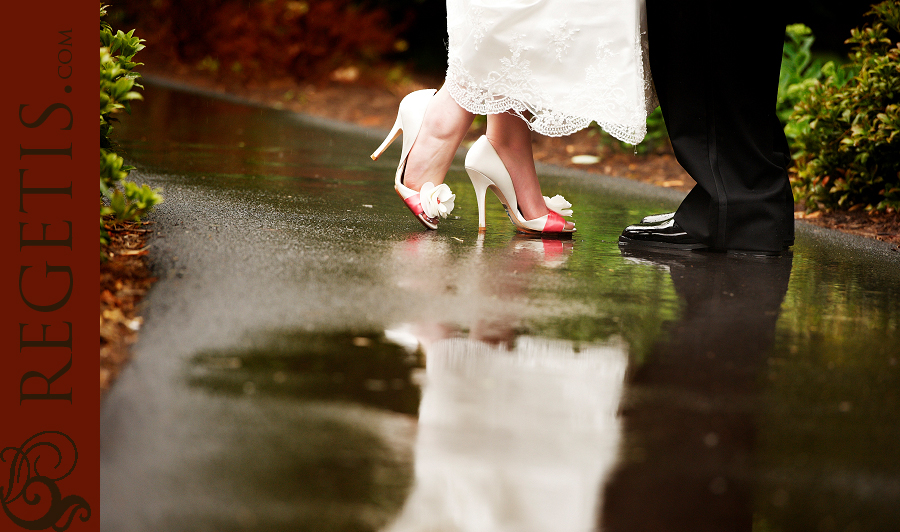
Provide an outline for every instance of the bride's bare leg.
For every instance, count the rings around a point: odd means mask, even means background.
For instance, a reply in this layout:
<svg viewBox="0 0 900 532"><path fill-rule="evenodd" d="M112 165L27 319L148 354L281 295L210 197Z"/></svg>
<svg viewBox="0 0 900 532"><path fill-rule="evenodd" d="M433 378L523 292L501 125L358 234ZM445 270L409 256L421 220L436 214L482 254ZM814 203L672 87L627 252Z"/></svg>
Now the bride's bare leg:
<svg viewBox="0 0 900 532"><path fill-rule="evenodd" d="M531 131L522 119L517 116L506 113L488 115L486 135L510 174L514 185L519 208L526 220L538 218L549 213L543 198L534 163L532 148ZM575 226L567 222L567 229Z"/></svg>
<svg viewBox="0 0 900 532"><path fill-rule="evenodd" d="M424 183L431 182L437 185L442 183L462 140L472 123L474 115L466 111L458 105L445 88L441 88L430 101L418 135L408 157L404 180L405 186L418 191Z"/></svg>

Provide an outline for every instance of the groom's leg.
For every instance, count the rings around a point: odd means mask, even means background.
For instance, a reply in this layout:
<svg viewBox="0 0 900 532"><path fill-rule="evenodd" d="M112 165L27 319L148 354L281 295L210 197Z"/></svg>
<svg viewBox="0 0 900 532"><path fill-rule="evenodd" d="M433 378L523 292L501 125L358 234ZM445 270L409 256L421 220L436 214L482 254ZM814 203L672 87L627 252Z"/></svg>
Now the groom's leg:
<svg viewBox="0 0 900 532"><path fill-rule="evenodd" d="M736 4L715 0L647 0L651 68L668 130L679 162L698 183L678 209L675 220L688 234L717 249L781 250L793 220L787 220L789 190L783 150L783 133L773 127L784 27L777 4L770 0Z"/></svg>
<svg viewBox="0 0 900 532"><path fill-rule="evenodd" d="M789 145L784 132L783 126L777 116L773 116L772 126L774 129L773 134L776 140L776 155L781 157L785 171L791 166L792 162ZM794 206L793 194L790 186L787 186L785 192L785 199L784 203L785 215L785 246L791 246L794 244Z"/></svg>

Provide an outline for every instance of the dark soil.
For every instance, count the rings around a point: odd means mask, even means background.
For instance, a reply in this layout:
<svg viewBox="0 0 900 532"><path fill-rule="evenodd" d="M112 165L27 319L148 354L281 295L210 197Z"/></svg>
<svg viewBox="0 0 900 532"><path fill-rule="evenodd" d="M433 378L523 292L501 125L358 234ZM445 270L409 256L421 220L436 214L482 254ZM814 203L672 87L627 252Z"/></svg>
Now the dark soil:
<svg viewBox="0 0 900 532"><path fill-rule="evenodd" d="M879 212L867 212L859 208L859 210L823 212L819 211L809 214L801 212L795 213L795 218L820 226L866 237L894 244L894 251L900 251L900 215L896 212L891 213Z"/></svg>
<svg viewBox="0 0 900 532"><path fill-rule="evenodd" d="M138 304L155 279L151 277L145 258L149 231L147 222L113 224L107 220L106 228L109 235L109 244L103 251L108 259L100 263L99 299L100 303L100 384L101 394L105 394L129 356L130 346L135 341L143 319L137 315Z"/></svg>

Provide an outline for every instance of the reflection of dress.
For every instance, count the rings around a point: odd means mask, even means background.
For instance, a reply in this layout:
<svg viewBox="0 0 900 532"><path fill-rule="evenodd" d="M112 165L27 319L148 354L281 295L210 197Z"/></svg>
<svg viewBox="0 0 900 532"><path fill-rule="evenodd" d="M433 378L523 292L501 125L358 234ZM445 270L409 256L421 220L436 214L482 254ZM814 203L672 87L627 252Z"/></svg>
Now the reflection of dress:
<svg viewBox="0 0 900 532"><path fill-rule="evenodd" d="M645 48L642 44L642 18L643 4L640 0L448 0L449 65L447 73L447 85L455 100L468 111L478 114L500 113L511 109L527 120L534 131L551 136L564 136L584 128L593 120L618 139L631 143L641 142L646 132L646 116L656 105L651 94Z"/></svg>
<svg viewBox="0 0 900 532"><path fill-rule="evenodd" d="M387 530L391 532L454 531L481 532L580 532L595 529L601 488L617 457L620 427L617 416L628 358L622 345L581 346L577 352L570 342L519 337L512 351L467 338L442 339L425 346L426 376L420 408L415 462L416 482L400 516Z"/></svg>

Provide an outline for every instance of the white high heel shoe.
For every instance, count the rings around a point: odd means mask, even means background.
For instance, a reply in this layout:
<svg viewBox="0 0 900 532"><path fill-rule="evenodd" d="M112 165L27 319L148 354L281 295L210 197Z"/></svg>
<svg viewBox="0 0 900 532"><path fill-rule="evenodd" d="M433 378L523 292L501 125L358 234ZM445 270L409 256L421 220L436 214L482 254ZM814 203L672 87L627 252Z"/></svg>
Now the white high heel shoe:
<svg viewBox="0 0 900 532"><path fill-rule="evenodd" d="M571 204L558 195L553 198L544 197L545 204L550 211L547 215L531 220L525 220L519 209L513 182L505 166L486 136L481 136L472 146L468 152L465 161L465 168L475 189L479 213L479 230L485 229L485 192L490 187L504 206L511 221L519 231L532 234L567 233L575 232L575 228L566 229L566 221L562 218L572 216Z"/></svg>
<svg viewBox="0 0 900 532"><path fill-rule="evenodd" d="M429 182L425 183L418 192L404 186L403 180L408 156L418 134L428 105L436 91L435 89L426 89L413 92L404 97L400 104L396 121L387 137L370 157L375 161L402 132L403 142L401 155L394 182L395 190L416 218L428 229L437 230L439 217L445 218L453 210L455 196L446 184L435 185Z"/></svg>

